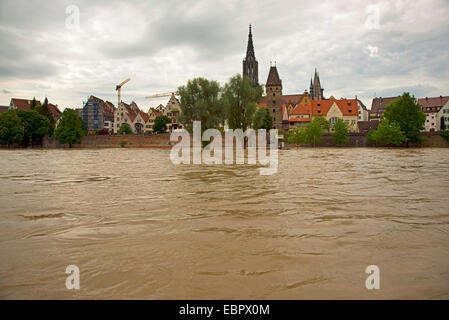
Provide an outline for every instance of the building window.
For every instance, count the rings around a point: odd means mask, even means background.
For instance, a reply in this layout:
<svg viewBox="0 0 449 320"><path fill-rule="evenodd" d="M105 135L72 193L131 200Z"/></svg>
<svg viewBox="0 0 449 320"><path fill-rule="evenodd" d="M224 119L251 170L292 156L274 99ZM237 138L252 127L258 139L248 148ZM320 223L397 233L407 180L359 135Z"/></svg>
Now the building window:
<svg viewBox="0 0 449 320"><path fill-rule="evenodd" d="M352 120L352 124L355 125L356 124L356 120Z"/></svg>

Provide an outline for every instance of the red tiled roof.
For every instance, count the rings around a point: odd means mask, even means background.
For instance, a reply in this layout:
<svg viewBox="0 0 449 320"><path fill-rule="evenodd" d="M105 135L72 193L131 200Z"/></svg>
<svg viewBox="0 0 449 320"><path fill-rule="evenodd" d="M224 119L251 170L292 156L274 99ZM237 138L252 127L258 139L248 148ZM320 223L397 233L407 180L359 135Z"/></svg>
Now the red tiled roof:
<svg viewBox="0 0 449 320"><path fill-rule="evenodd" d="M309 118L293 118L288 120L291 122L310 122L311 119Z"/></svg>
<svg viewBox="0 0 449 320"><path fill-rule="evenodd" d="M430 97L422 98L418 99L418 104L422 107L422 111L426 113L435 113L439 111L449 100L449 96L442 96L438 97ZM428 111L427 108L432 108Z"/></svg>
<svg viewBox="0 0 449 320"><path fill-rule="evenodd" d="M129 118L131 122L135 122L134 121L136 117L137 116L130 113L128 113L128 118Z"/></svg>
<svg viewBox="0 0 449 320"><path fill-rule="evenodd" d="M358 104L356 99L343 99L339 100L333 99L327 100L312 100L310 105L298 105L292 110L291 115L299 115L326 116L333 104L336 103L338 107L344 116L349 116L358 115Z"/></svg>
<svg viewBox="0 0 449 320"><path fill-rule="evenodd" d="M358 115L358 100L356 99L339 99L341 100L336 100L336 102L339 108L343 115L344 116L351 116Z"/></svg>
<svg viewBox="0 0 449 320"><path fill-rule="evenodd" d="M59 119L61 115L61 111L59 109L57 105L54 105L50 103L48 105L50 111L57 120Z"/></svg>
<svg viewBox="0 0 449 320"><path fill-rule="evenodd" d="M290 104L294 105L300 103L304 97L306 95L302 94L293 94L289 95L283 95L282 98L283 103Z"/></svg>
<svg viewBox="0 0 449 320"><path fill-rule="evenodd" d="M149 118L148 114L144 113L146 112L140 111L140 114L144 121L145 122L146 122L150 119Z"/></svg>
<svg viewBox="0 0 449 320"><path fill-rule="evenodd" d="M31 109L31 105L32 99L30 100L26 99L22 99L12 98L12 103L15 108L26 111L30 111ZM39 105L41 104L39 100L36 100L37 104Z"/></svg>
<svg viewBox="0 0 449 320"><path fill-rule="evenodd" d="M300 103L304 97L304 94L293 94L289 95L283 95L281 99L282 99L282 103L287 104L287 105L290 104L295 105ZM266 106L267 104L268 97L266 96L262 98L261 103L259 103L259 108L263 106Z"/></svg>
<svg viewBox="0 0 449 320"><path fill-rule="evenodd" d="M300 115L311 114L311 105L297 105L292 111L290 114L291 115Z"/></svg>
<svg viewBox="0 0 449 320"><path fill-rule="evenodd" d="M401 97L399 96L395 96L397 97L391 97L383 98L381 97L377 98L377 97L372 100L371 111L369 112L374 113L381 113L385 110L386 106L398 99Z"/></svg>
<svg viewBox="0 0 449 320"><path fill-rule="evenodd" d="M31 109L31 104L32 100L26 99L20 99L12 98L12 103L15 108L26 111L30 111ZM50 103L48 103L49 110L56 119L59 119L61 115L61 111L59 110L58 106ZM35 100L38 105L41 105L41 102L39 100Z"/></svg>

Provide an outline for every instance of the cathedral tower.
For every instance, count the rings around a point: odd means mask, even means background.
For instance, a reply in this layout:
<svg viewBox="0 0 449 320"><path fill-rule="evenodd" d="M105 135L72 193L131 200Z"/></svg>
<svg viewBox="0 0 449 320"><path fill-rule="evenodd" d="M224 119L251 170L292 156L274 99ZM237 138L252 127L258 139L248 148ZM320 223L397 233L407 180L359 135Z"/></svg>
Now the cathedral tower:
<svg viewBox="0 0 449 320"><path fill-rule="evenodd" d="M324 99L323 94L324 89L322 88L321 87L319 75L315 67L315 73L313 82L313 84L311 79L310 88L310 93L312 100L322 100Z"/></svg>
<svg viewBox="0 0 449 320"><path fill-rule="evenodd" d="M271 66L270 69L266 84L266 95L267 107L273 119L273 129L282 129L282 119L283 121L282 112L282 81L279 76L276 66Z"/></svg>
<svg viewBox="0 0 449 320"><path fill-rule="evenodd" d="M255 57L252 35L251 24L249 27L249 32L247 50L246 57L243 61L243 77L248 77L250 80L253 87L257 87L259 85L258 80L258 63Z"/></svg>

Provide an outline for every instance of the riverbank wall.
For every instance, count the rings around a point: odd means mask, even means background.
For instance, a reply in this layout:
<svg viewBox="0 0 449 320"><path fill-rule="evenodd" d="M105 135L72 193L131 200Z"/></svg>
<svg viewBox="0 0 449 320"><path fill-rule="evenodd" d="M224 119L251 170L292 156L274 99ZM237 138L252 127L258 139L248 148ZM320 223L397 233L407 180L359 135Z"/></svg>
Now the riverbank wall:
<svg viewBox="0 0 449 320"><path fill-rule="evenodd" d="M372 143L368 142L366 134L360 133L350 133L348 137L349 139L348 143L344 145L336 145L333 141L333 137L329 134L324 134L322 140L318 143L315 144L315 147L385 147L385 145L380 144L376 143ZM422 144L412 143L409 144L409 147L414 148L424 148L428 147L439 148L449 148L449 142L445 139L437 132L423 132L422 137L423 141ZM285 143L286 148L295 148L298 146L295 144ZM314 147L310 144L299 145L302 147ZM407 147L404 145L400 147Z"/></svg>
<svg viewBox="0 0 449 320"><path fill-rule="evenodd" d="M82 144L72 145L72 148L118 148L122 147L137 148L169 148L177 142L170 142L170 134L159 134L155 135L112 135L90 136L83 137ZM316 147L384 147L383 145L370 143L367 141L366 134L358 133L349 133L349 143L339 146L334 144L331 134L324 134L322 140L314 146ZM422 132L423 144L410 144L409 147L418 148L428 147L445 148L449 148L449 142L442 137L436 132ZM42 146L38 145L32 146L32 148L69 148L69 145L58 143L54 138L46 137L43 140ZM284 146L286 149L299 147L295 144L285 143ZM299 145L302 147L311 147L314 145ZM10 148L18 148L21 146L15 145ZM0 148L7 148L5 145Z"/></svg>
<svg viewBox="0 0 449 320"><path fill-rule="evenodd" d="M170 148L170 134L158 134L156 135L107 135L87 136L83 137L81 144L72 145L72 148L109 148L132 147L143 147L166 148ZM42 146L44 148L69 148L68 144L61 144L54 139L53 138L45 137Z"/></svg>

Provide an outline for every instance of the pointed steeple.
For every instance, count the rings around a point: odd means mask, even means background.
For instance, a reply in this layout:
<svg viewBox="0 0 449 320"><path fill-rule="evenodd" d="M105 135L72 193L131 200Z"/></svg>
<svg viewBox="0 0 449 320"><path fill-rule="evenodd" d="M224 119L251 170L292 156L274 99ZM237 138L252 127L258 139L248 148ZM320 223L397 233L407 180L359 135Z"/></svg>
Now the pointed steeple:
<svg viewBox="0 0 449 320"><path fill-rule="evenodd" d="M321 87L320 83L319 74L317 71L316 67L315 69L314 80L314 86L319 85L317 86Z"/></svg>
<svg viewBox="0 0 449 320"><path fill-rule="evenodd" d="M243 61L243 77L248 77L251 81L253 87L257 87L259 85L258 80L258 63L255 57L255 55L252 34L252 27L250 23L249 28L248 41L247 48L246 57Z"/></svg>
<svg viewBox="0 0 449 320"><path fill-rule="evenodd" d="M320 100L324 99L323 94L324 89L321 88L320 80L319 75L316 68L315 67L315 72L313 81L313 85L311 82L311 92L312 100Z"/></svg>
<svg viewBox="0 0 449 320"><path fill-rule="evenodd" d="M247 60L250 56L251 57L255 59L255 55L253 42L252 35L252 28L250 23L249 27L249 31L248 40L247 49L246 58Z"/></svg>

